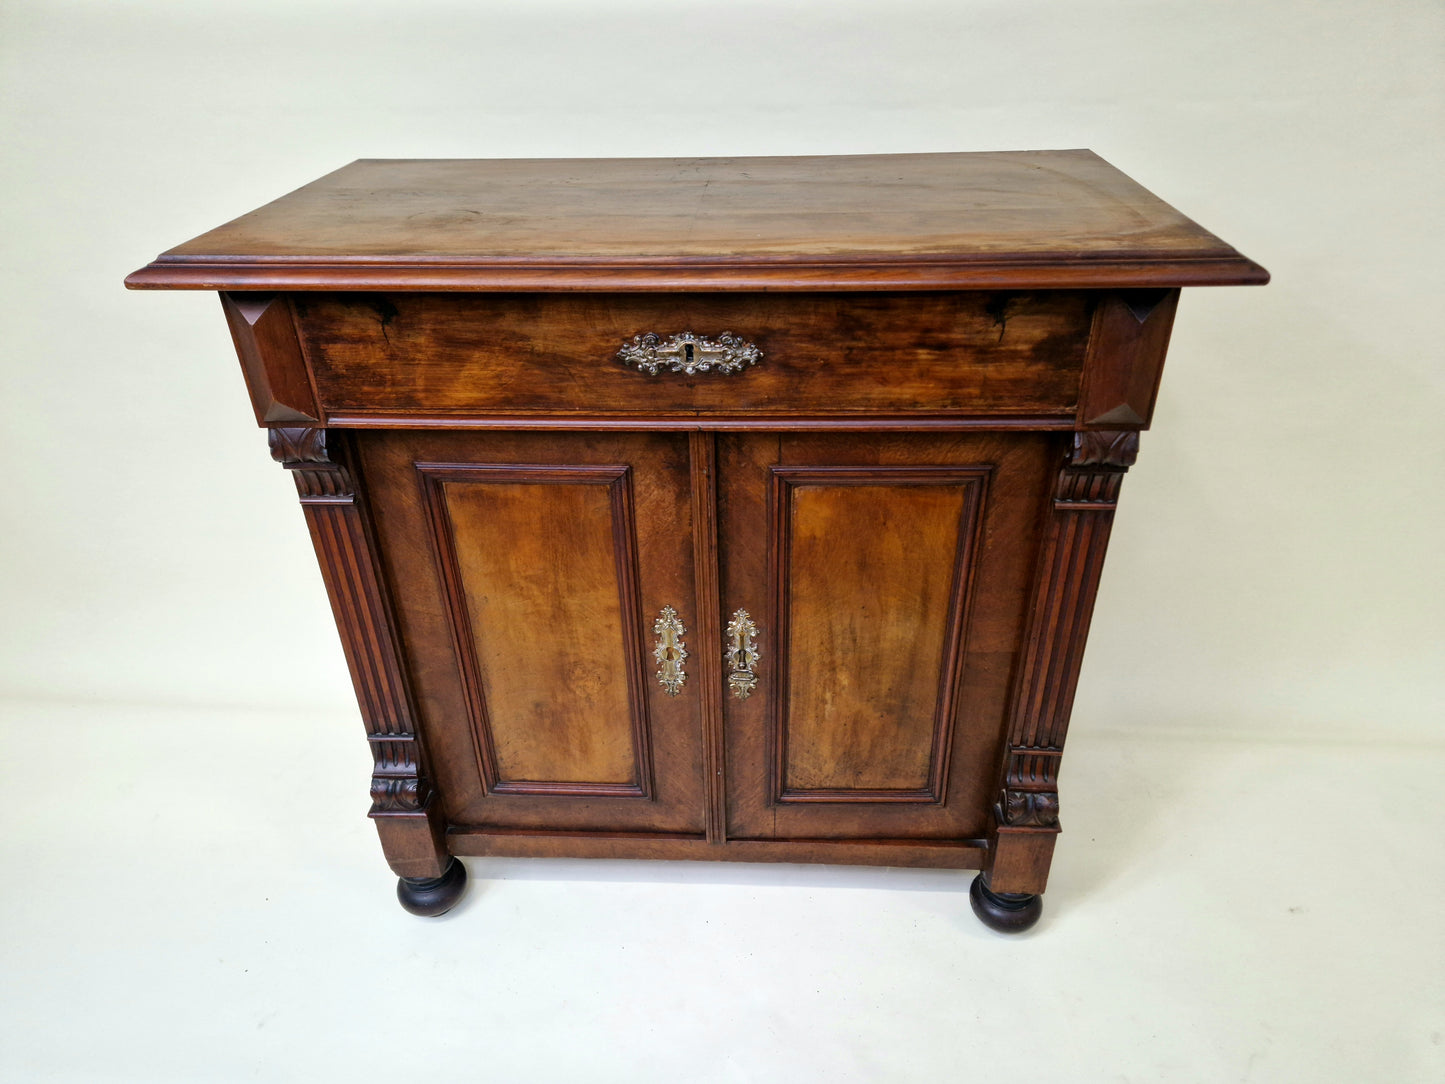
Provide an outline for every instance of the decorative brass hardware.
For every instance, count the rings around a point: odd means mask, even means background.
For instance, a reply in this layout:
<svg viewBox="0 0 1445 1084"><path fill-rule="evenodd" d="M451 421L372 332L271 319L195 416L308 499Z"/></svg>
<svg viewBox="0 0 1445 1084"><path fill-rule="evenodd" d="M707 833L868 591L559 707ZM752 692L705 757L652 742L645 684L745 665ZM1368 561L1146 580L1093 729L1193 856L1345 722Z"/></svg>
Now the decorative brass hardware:
<svg viewBox="0 0 1445 1084"><path fill-rule="evenodd" d="M715 340L689 332L673 334L664 342L660 336L651 332L637 335L619 350L617 357L622 364L655 376L664 369L692 376L700 372L716 371L726 375L735 374L758 362L762 355L759 347L725 330Z"/></svg>
<svg viewBox="0 0 1445 1084"><path fill-rule="evenodd" d="M654 624L654 632L659 638L653 653L659 666L656 677L668 696L678 696L686 678L683 664L688 655L682 638L687 631L672 606L665 606Z"/></svg>
<svg viewBox="0 0 1445 1084"><path fill-rule="evenodd" d="M727 625L727 632L733 642L725 648L724 659L730 670L728 681L734 696L739 699L747 699L758 684L754 671L760 660L760 652L756 643L758 629L745 609L737 609Z"/></svg>

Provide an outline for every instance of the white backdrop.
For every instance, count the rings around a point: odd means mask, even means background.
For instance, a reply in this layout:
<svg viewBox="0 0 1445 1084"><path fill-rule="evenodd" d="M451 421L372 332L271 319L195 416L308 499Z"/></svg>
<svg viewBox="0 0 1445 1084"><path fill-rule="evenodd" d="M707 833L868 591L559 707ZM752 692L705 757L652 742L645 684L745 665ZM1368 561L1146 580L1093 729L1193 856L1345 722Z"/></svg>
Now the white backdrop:
<svg viewBox="0 0 1445 1084"><path fill-rule="evenodd" d="M10 0L0 6L3 312L0 693L17 697L333 708L351 703L350 689L293 490L256 431L218 304L210 294L126 294L120 280L156 253L357 157L720 155L1090 147L1273 271L1270 287L1186 291L1153 431L1126 483L1075 717L1075 727L1321 739L1438 740L1445 706L1440 477L1445 393L1441 199L1445 8L1432 2L1003 0L831 2L478 2Z"/></svg>

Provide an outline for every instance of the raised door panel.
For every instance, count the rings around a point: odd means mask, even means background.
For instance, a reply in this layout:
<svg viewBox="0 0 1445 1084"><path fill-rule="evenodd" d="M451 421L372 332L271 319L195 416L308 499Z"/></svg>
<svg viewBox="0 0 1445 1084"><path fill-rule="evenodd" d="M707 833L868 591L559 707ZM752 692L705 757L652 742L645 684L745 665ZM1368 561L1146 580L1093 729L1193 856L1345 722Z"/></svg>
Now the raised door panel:
<svg viewBox="0 0 1445 1084"><path fill-rule="evenodd" d="M656 624L667 606L676 613L683 645L694 622L687 438L660 435L420 434L382 433L362 438L364 475L389 573L397 580L399 617L416 681L423 727L450 824L462 828L700 834L704 825L700 715L696 679L688 676L686 659L672 690L663 686L653 654Z"/></svg>
<svg viewBox="0 0 1445 1084"><path fill-rule="evenodd" d="M946 772L954 667L968 596L969 571L987 468L878 466L860 468L776 467L771 472L778 567L775 584L778 685L774 790L776 801L937 801Z"/></svg>
<svg viewBox="0 0 1445 1084"><path fill-rule="evenodd" d="M419 463L465 684L472 704L484 783L493 793L646 796L651 788L639 624L629 466L516 466Z"/></svg>
<svg viewBox="0 0 1445 1084"><path fill-rule="evenodd" d="M748 610L756 626L756 686L745 699L730 695L726 705L729 835L734 838L973 839L984 835L1001 753L1009 678L1019 639L1053 443L1045 435L995 434L974 436L729 436L720 438L723 607Z"/></svg>

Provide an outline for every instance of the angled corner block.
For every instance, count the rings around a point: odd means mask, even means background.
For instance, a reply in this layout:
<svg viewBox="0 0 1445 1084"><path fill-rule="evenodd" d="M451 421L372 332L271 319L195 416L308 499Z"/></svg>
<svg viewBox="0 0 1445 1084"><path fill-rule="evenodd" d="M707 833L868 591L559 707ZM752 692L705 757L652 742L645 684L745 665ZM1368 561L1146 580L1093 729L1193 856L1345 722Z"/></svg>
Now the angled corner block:
<svg viewBox="0 0 1445 1084"><path fill-rule="evenodd" d="M1146 429L1150 422L1179 295L1178 289L1121 291L1105 294L1096 307L1090 335L1077 416L1078 426L1113 429Z"/></svg>
<svg viewBox="0 0 1445 1084"><path fill-rule="evenodd" d="M221 293L220 297L243 370L258 424L265 426L319 421L320 413L307 371L289 306L284 296L272 294Z"/></svg>

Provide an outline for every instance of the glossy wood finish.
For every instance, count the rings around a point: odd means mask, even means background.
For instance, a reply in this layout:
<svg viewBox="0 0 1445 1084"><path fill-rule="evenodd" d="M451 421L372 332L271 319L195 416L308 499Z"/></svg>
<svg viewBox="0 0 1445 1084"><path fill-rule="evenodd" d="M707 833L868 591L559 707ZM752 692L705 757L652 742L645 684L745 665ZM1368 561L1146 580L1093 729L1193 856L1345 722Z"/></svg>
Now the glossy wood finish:
<svg viewBox="0 0 1445 1084"><path fill-rule="evenodd" d="M1013 289L1183 286L1267 281L1259 267L1087 150L988 153L745 158L568 160L361 160L168 252L127 280L131 287L239 290L496 290Z"/></svg>
<svg viewBox="0 0 1445 1084"><path fill-rule="evenodd" d="M842 158L514 162L359 162L166 254L127 280L132 287L218 288L258 419L298 486L373 748L372 813L406 907L434 914L456 902L465 880L452 854L833 862L982 869L969 894L981 920L1011 932L1036 922L1060 825L1059 767L1120 484L1149 425L1182 285L1263 282L1268 274L1087 151ZM638 372L617 357L634 335L727 332L755 343L762 356L737 375ZM728 682L725 623L745 610L756 627L753 687ZM652 652L663 607L679 621L685 680L667 688Z"/></svg>
<svg viewBox="0 0 1445 1084"><path fill-rule="evenodd" d="M649 415L875 415L880 414L1074 416L1092 314L1089 299L1077 293L983 294L942 293L911 296L865 294L648 296L644 295L315 295L295 298L298 327L327 414L442 417L506 413L546 415L635 413L643 399ZM618 362L618 350L639 334L687 332L713 335L729 330L760 347L762 361L740 373L644 373Z"/></svg>

